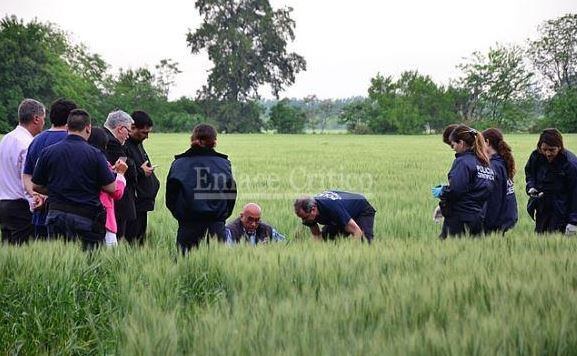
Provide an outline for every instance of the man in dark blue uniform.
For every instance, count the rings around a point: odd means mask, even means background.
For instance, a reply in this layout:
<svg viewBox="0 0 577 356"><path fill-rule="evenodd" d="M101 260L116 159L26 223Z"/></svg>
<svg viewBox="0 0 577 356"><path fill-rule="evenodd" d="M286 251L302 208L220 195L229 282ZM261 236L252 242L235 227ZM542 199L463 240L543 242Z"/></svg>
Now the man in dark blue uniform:
<svg viewBox="0 0 577 356"><path fill-rule="evenodd" d="M44 239L48 237L45 220L47 213L45 201L45 196L39 195L33 192L32 177L35 165L43 149L66 138L68 134L66 126L69 115L71 111L78 107L73 101L62 99L57 99L51 106L49 117L52 125L50 129L42 132L34 138L28 149L22 175L26 190L31 196L35 196L37 204L32 214L32 220L35 231L35 238L39 238Z"/></svg>
<svg viewBox="0 0 577 356"><path fill-rule="evenodd" d="M326 191L314 197L306 196L300 198L295 201L294 206L295 214L302 219L303 224L309 227L314 237L318 239L335 239L338 235L346 236L351 235L357 239L361 239L366 238L369 243L373 240L373 231L374 219L376 211L363 195L359 194L341 191ZM321 231L318 224L324 225Z"/></svg>
<svg viewBox="0 0 577 356"><path fill-rule="evenodd" d="M91 132L91 121L88 113L81 109L76 109L71 112L67 122L69 135L63 140L48 147L42 151L35 167L32 180L34 190L41 194L48 195L49 204L46 222L49 237L63 236L70 241L80 237L84 249L92 249L103 242L105 234L105 223L106 215L99 199L100 190L112 193L116 187L114 174L109 167L106 158L102 152L88 144L87 140Z"/></svg>

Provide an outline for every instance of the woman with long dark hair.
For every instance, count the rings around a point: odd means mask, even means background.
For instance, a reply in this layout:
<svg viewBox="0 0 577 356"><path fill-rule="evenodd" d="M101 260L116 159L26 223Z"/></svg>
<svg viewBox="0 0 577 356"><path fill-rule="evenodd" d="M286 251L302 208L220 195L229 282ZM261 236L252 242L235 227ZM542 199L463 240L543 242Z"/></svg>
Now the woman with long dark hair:
<svg viewBox="0 0 577 356"><path fill-rule="evenodd" d="M483 207L493 189L494 181L494 172L490 166L489 157L487 156L483 134L465 125L459 125L450 133L449 140L453 149L456 153L454 162L448 174L449 185L433 188L433 195L441 200L440 204L445 217L440 238L444 239L448 236L459 236L467 233L474 237L483 234Z"/></svg>
<svg viewBox="0 0 577 356"><path fill-rule="evenodd" d="M564 148L562 135L556 128L550 128L544 130L540 135L536 150L532 152L525 167L526 179L526 192L530 197L527 210L536 223L535 229L536 233L544 233L563 232L568 235L577 234L577 159L574 154Z"/></svg>
<svg viewBox="0 0 577 356"><path fill-rule="evenodd" d="M492 233L499 232L504 233L515 225L518 219L517 203L514 188L513 179L516 172L515 162L513 157L511 148L505 141L501 132L495 128L490 128L483 131L483 136L485 140L487 148L487 152L490 157L491 166L495 174L495 186L486 203L484 226L485 233Z"/></svg>

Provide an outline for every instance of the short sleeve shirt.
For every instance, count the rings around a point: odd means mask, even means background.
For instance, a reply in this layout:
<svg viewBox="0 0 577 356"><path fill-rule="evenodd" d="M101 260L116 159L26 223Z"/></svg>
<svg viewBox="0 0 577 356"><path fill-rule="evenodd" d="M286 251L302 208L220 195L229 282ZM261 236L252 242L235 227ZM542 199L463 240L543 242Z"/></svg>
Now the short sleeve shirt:
<svg viewBox="0 0 577 356"><path fill-rule="evenodd" d="M42 150L45 148L63 140L68 135L66 131L52 131L48 130L41 133L33 139L28 149L23 171L24 174L33 175L34 168Z"/></svg>
<svg viewBox="0 0 577 356"><path fill-rule="evenodd" d="M316 222L323 225L334 225L343 227L347 225L351 218L354 219L361 215L368 207L369 203L363 195L355 193L336 191L326 191L314 197L319 213Z"/></svg>
<svg viewBox="0 0 577 356"><path fill-rule="evenodd" d="M27 150L33 138L32 134L26 129L19 125L15 129L4 136L0 141L0 200L6 200L31 199L25 191L21 175L23 171L24 162Z"/></svg>
<svg viewBox="0 0 577 356"><path fill-rule="evenodd" d="M64 203L74 205L86 205L96 207L100 205L99 194L103 186L107 185L115 181L115 175L110 169L103 153L99 150L89 145L82 137L75 135L68 135L65 139L46 148L41 152L34 171L32 181L36 184L48 187L48 195L52 202Z"/></svg>

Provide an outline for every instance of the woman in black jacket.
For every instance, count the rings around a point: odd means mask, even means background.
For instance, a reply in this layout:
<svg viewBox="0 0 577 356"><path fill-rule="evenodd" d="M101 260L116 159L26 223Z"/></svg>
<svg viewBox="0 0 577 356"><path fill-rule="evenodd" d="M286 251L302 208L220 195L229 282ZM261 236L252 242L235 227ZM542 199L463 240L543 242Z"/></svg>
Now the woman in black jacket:
<svg viewBox="0 0 577 356"><path fill-rule="evenodd" d="M178 222L177 243L184 255L192 248L196 248L206 235L216 236L220 242L225 242L225 221L231 215L234 208L236 197L236 185L232 173L231 164L227 156L215 151L217 132L211 125L199 124L193 130L191 141L191 148L179 155L175 156L175 160L172 164L167 178L166 197L166 205Z"/></svg>
<svg viewBox="0 0 577 356"><path fill-rule="evenodd" d="M491 166L495 174L495 186L487 201L485 208L484 227L485 233L504 233L515 225L518 219L518 213L516 197L514 189L513 178L516 172L515 162L513 157L511 148L505 141L501 132L495 128L490 128L483 131L483 136L487 145L487 151L490 157Z"/></svg>
<svg viewBox="0 0 577 356"><path fill-rule="evenodd" d="M536 150L532 152L525 167L526 179L526 192L530 197L527 209L536 224L535 229L536 233L545 233L562 232L569 235L577 233L577 159L573 153L565 149L561 133L554 127L543 131L540 135Z"/></svg>
<svg viewBox="0 0 577 356"><path fill-rule="evenodd" d="M458 236L468 233L472 236L483 234L483 207L493 188L494 180L494 173L489 164L489 159L486 153L483 135L476 130L460 124L450 133L449 140L453 149L456 153L454 162L448 174L449 185L433 188L433 195L441 200L441 208L445 217L440 238L444 239L448 236Z"/></svg>

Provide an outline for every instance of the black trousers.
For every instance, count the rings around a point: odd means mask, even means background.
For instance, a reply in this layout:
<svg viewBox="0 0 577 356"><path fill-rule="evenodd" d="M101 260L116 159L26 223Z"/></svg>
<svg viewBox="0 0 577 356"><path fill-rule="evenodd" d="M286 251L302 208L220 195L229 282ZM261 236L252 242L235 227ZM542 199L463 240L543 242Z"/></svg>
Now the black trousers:
<svg viewBox="0 0 577 356"><path fill-rule="evenodd" d="M116 215L117 227L117 238L120 239L124 237L125 237L127 226L127 220L121 217L117 216Z"/></svg>
<svg viewBox="0 0 577 356"><path fill-rule="evenodd" d="M353 218L359 227L363 232L366 239L368 243L372 242L374 235L373 231L375 215L376 211L373 207L369 205L365 211L358 216ZM340 236L346 236L350 235L344 228L336 225L326 225L322 228L321 232L323 239L327 240L333 240Z"/></svg>
<svg viewBox="0 0 577 356"><path fill-rule="evenodd" d="M473 237L477 237L483 235L483 221L480 217L472 221L463 221L458 217L454 216L445 217L443 224L441 233L439 238L444 239L448 237L460 237L468 234Z"/></svg>
<svg viewBox="0 0 577 356"><path fill-rule="evenodd" d="M137 243L141 246L143 244L146 236L147 224L147 212L145 211L139 212L136 213L136 219L127 222L125 232L125 239L130 243Z"/></svg>
<svg viewBox="0 0 577 356"><path fill-rule="evenodd" d="M104 225L102 225L101 230L95 231L94 220L72 213L55 210L49 210L46 221L48 233L50 239L57 239L58 237L62 237L67 241L73 241L80 240L83 250L92 250L97 248L104 242L105 234Z"/></svg>
<svg viewBox="0 0 577 356"><path fill-rule="evenodd" d="M545 210L538 210L535 215L535 232L540 234L551 233L564 233L567 224L564 218L557 215L549 211Z"/></svg>
<svg viewBox="0 0 577 356"><path fill-rule="evenodd" d="M213 221L211 222L179 222L179 225L177 235L177 243L183 254L185 255L193 248L197 248L203 239L208 236L216 236L219 242L225 242L225 221Z"/></svg>
<svg viewBox="0 0 577 356"><path fill-rule="evenodd" d="M29 238L34 235L34 227L32 224L32 215L28 201L24 199L20 199L16 200L0 200L0 222L1 238L3 242L19 245L28 242Z"/></svg>

